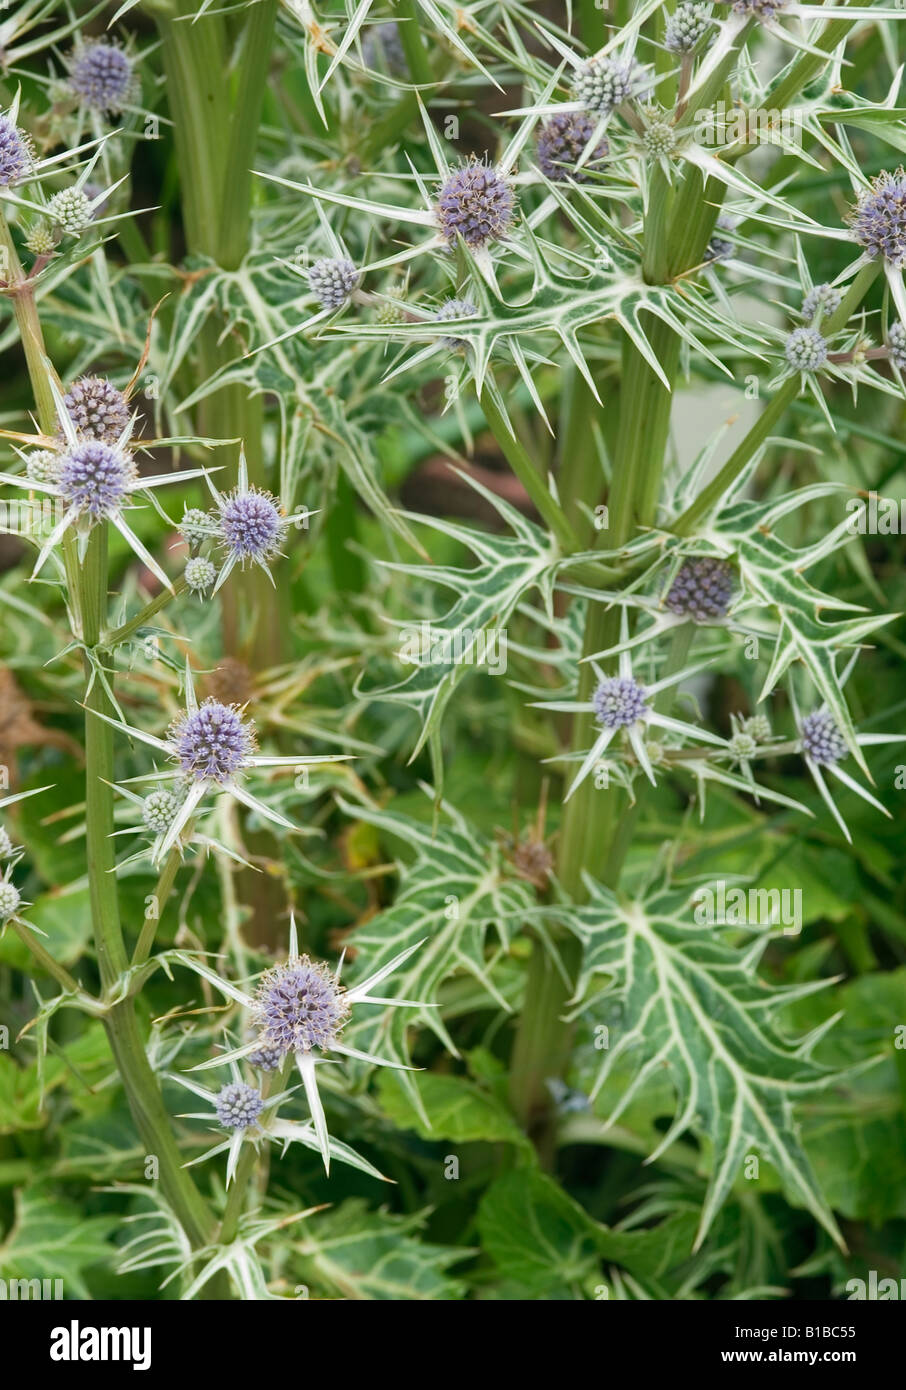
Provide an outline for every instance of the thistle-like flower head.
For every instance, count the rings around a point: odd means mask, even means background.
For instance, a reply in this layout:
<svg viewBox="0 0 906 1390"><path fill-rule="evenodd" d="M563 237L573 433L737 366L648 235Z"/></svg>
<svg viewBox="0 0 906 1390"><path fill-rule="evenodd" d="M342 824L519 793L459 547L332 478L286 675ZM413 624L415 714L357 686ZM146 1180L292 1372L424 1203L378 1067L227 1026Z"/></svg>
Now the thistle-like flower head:
<svg viewBox="0 0 906 1390"><path fill-rule="evenodd" d="M848 755L847 744L828 710L820 709L807 715L802 719L800 727L800 736L804 753L815 763L826 766L832 766Z"/></svg>
<svg viewBox="0 0 906 1390"><path fill-rule="evenodd" d="M284 1064L286 1052L276 1045L260 1044L253 1052L249 1053L246 1059L250 1065L260 1071L269 1072L277 1070Z"/></svg>
<svg viewBox="0 0 906 1390"><path fill-rule="evenodd" d="M674 613L700 622L725 617L733 593L734 575L733 566L729 561L715 557L698 557L684 560L664 600L666 606Z"/></svg>
<svg viewBox="0 0 906 1390"><path fill-rule="evenodd" d="M728 746L734 758L744 761L749 760L754 757L757 751L757 743L754 737L743 730L739 730L729 739Z"/></svg>
<svg viewBox="0 0 906 1390"><path fill-rule="evenodd" d="M770 739L772 732L770 720L764 715L752 715L742 723L742 730L758 743L763 743Z"/></svg>
<svg viewBox="0 0 906 1390"><path fill-rule="evenodd" d="M477 316L479 312L478 308L471 300L453 297L444 301L435 316L436 321L443 322ZM445 336L440 340L446 347L457 348L466 346L465 340L451 336Z"/></svg>
<svg viewBox="0 0 906 1390"><path fill-rule="evenodd" d="M440 188L435 206L435 213L442 234L452 246L460 236L468 246L477 250L503 238L511 227L515 209L515 193L502 173L488 162L472 159L452 171Z"/></svg>
<svg viewBox="0 0 906 1390"><path fill-rule="evenodd" d="M676 146L676 136L673 126L668 122L660 120L654 120L646 127L643 137L643 143L647 154L653 159L663 158L671 154Z"/></svg>
<svg viewBox="0 0 906 1390"><path fill-rule="evenodd" d="M887 342L890 361L901 371L906 370L906 326L901 321L896 321L889 326Z"/></svg>
<svg viewBox="0 0 906 1390"><path fill-rule="evenodd" d="M0 859L5 859L11 857L13 850L13 844L10 836L5 828L0 825Z"/></svg>
<svg viewBox="0 0 906 1390"><path fill-rule="evenodd" d="M255 1022L261 1033L261 1046L283 1053L309 1053L316 1049L325 1050L334 1044L349 1015L349 1005L336 975L324 963L313 963L305 954L266 973L259 984L256 994Z"/></svg>
<svg viewBox="0 0 906 1390"><path fill-rule="evenodd" d="M0 187L11 187L28 173L32 164L31 152L26 137L6 115L0 115Z"/></svg>
<svg viewBox="0 0 906 1390"><path fill-rule="evenodd" d="M168 789L159 789L150 793L144 800L142 807L142 819L146 827L153 833L157 835L166 833L182 805L182 797Z"/></svg>
<svg viewBox="0 0 906 1390"><path fill-rule="evenodd" d="M318 260L308 270L309 287L324 309L339 309L359 285L361 278L360 272L351 260L326 257Z"/></svg>
<svg viewBox="0 0 906 1390"><path fill-rule="evenodd" d="M52 225L71 236L78 237L93 220L93 213L90 200L82 190L77 188L63 189L52 196L47 205L47 215Z"/></svg>
<svg viewBox="0 0 906 1390"><path fill-rule="evenodd" d="M863 192L850 219L853 236L872 259L882 258L898 269L906 266L906 172L902 167L893 173L884 171L872 180L870 189Z"/></svg>
<svg viewBox="0 0 906 1390"><path fill-rule="evenodd" d="M55 483L58 479L60 467L60 456L52 450L46 449L39 449L29 454L26 461L26 473L29 479L38 483Z"/></svg>
<svg viewBox="0 0 906 1390"><path fill-rule="evenodd" d="M679 4L673 14L667 17L664 36L664 45L669 51L682 54L690 53L695 49L706 32L712 26L711 9L710 4L692 3L688 1Z"/></svg>
<svg viewBox="0 0 906 1390"><path fill-rule="evenodd" d="M813 324L823 317L832 315L839 306L842 300L842 291L827 283L823 283L813 287L804 297L801 311L802 317L806 324Z"/></svg>
<svg viewBox="0 0 906 1390"><path fill-rule="evenodd" d="M646 717L648 709L647 690L632 677L618 676L607 676L602 679L594 694L592 702L595 715L601 724L608 728L613 729L632 725Z"/></svg>
<svg viewBox="0 0 906 1390"><path fill-rule="evenodd" d="M2 878L0 882L0 923L4 923L17 914L21 901L21 896L15 885L8 878Z"/></svg>
<svg viewBox="0 0 906 1390"><path fill-rule="evenodd" d="M805 326L794 329L787 338L784 349L786 359L790 366L796 370L804 372L816 371L824 365L827 359L827 341L815 328Z"/></svg>
<svg viewBox="0 0 906 1390"><path fill-rule="evenodd" d="M128 430L131 418L129 408L124 395L114 384L104 377L93 375L87 375L78 379L64 396L64 404L74 427L79 434L89 439L102 441L108 444L116 444Z"/></svg>
<svg viewBox="0 0 906 1390"><path fill-rule="evenodd" d="M231 781L253 753L255 745L252 721L244 720L236 707L209 698L196 708L185 713L172 725L169 736L174 754L184 775L197 782L210 781L223 785Z"/></svg>
<svg viewBox="0 0 906 1390"><path fill-rule="evenodd" d="M212 587L216 580L217 572L215 565L209 560L202 556L192 556L187 560L184 571L185 580L188 587L193 593L204 594Z"/></svg>
<svg viewBox="0 0 906 1390"><path fill-rule="evenodd" d="M784 9L789 0L721 0L721 3L730 4L738 14L747 15L766 21L773 19L776 13Z"/></svg>
<svg viewBox="0 0 906 1390"><path fill-rule="evenodd" d="M83 106L100 112L119 113L127 103L133 87L134 78L132 61L123 49L115 43L98 40L77 47L69 56L67 87Z"/></svg>
<svg viewBox="0 0 906 1390"><path fill-rule="evenodd" d="M602 136L581 168L575 167L594 134L595 123L586 111L554 113L540 128L536 145L539 169L551 182L589 182L595 167L609 154L609 142Z"/></svg>
<svg viewBox="0 0 906 1390"><path fill-rule="evenodd" d="M224 1129L235 1130L243 1130L256 1126L265 1104L259 1090L243 1082L232 1082L223 1086L214 1101L216 1110L217 1120Z"/></svg>
<svg viewBox="0 0 906 1390"><path fill-rule="evenodd" d="M574 97L589 111L601 115L608 115L617 107L634 97L642 95L651 85L648 71L633 58L621 58L613 56L594 57L576 68L572 88Z"/></svg>
<svg viewBox="0 0 906 1390"><path fill-rule="evenodd" d="M48 257L55 253L57 242L57 235L49 223L42 218L33 223L29 228L24 239L26 248L35 256Z"/></svg>
<svg viewBox="0 0 906 1390"><path fill-rule="evenodd" d="M247 561L262 563L278 553L286 531L287 521L276 499L268 492L255 488L238 488L222 498L219 510L219 533L229 555L236 562L243 564Z"/></svg>
<svg viewBox="0 0 906 1390"><path fill-rule="evenodd" d="M212 536L215 532L217 524L216 520L212 515L200 508L186 508L178 528L180 533L190 546L200 545L203 541Z"/></svg>
<svg viewBox="0 0 906 1390"><path fill-rule="evenodd" d="M131 454L114 444L88 438L71 447L61 460L58 481L59 492L67 507L96 521L118 511L126 500L137 482L137 471Z"/></svg>

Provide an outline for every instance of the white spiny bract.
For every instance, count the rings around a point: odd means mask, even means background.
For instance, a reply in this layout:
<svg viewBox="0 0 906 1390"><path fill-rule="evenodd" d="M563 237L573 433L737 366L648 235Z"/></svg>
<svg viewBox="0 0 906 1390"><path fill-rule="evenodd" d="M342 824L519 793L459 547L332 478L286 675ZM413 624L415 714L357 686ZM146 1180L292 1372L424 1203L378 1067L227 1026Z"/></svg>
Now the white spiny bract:
<svg viewBox="0 0 906 1390"><path fill-rule="evenodd" d="M586 1298L603 1276L617 1299L765 1298L794 1285L802 1249L818 1249L810 1276L839 1294L843 1219L865 1266L889 1254L875 1233L900 1215L895 1120L901 1101L887 1041L903 922L894 885L906 739L895 732L903 644L882 630L904 606L898 549L906 359L906 173L896 167L904 9L802 0L634 0L601 20L595 6L417 4L408 18L384 4L308 5L195 5L181 17L131 0L89 20L61 0L0 7L0 57L9 105L0 115L0 284L4 548L0 603L0 773L29 787L41 768L61 769L50 805L0 813L0 931L18 1010L34 998L3 1128L25 1127L35 1171L53 1168L53 1228L77 1230L66 1291L106 1288L115 1245L129 1275L167 1264L172 1297L231 1292L252 1299L343 1299ZM589 1145L651 1164L644 1192L578 1175L576 1154ZM8 1246L25 1241L51 1198L23 1181ZM113 1160L127 1150L156 1157L159 1181L124 1184ZM45 1069L54 1124L33 1128ZM784 894L801 887L805 910L787 921ZM79 1288L81 1249L100 1275ZM134 1240L109 1236L128 1208Z"/></svg>
<svg viewBox="0 0 906 1390"><path fill-rule="evenodd" d="M354 1008L374 1003L389 1007L424 1007L418 1001L373 996L371 992L425 944L418 941L349 989L340 984L340 972L299 953L295 918L291 919L287 961L262 974L254 993L245 992L222 978L197 959L180 953L177 958L224 994L226 998L242 1006L256 1036L251 1042L197 1067L196 1071L256 1057L255 1065L280 1056L293 1059L301 1077L325 1171L329 1171L333 1145L329 1135L315 1069L329 1054L404 1071L413 1070L402 1063L364 1052L343 1041L341 1033Z"/></svg>

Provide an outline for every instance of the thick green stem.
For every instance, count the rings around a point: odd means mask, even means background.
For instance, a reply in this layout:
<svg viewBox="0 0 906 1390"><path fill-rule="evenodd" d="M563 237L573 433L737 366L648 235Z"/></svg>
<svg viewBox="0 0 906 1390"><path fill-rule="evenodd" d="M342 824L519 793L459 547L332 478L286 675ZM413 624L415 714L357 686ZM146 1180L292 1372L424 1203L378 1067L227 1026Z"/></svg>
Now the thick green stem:
<svg viewBox="0 0 906 1390"><path fill-rule="evenodd" d="M111 993L129 964L122 931L115 869L113 803L114 756L112 727L97 714L111 714L109 699L86 656L85 735L86 777L86 848L96 952L104 991ZM104 1022L136 1127L149 1155L158 1160L161 1187L192 1243L198 1247L210 1239L213 1219L189 1174L185 1171L155 1075L149 1064L131 997L110 1007ZM96 648L107 617L107 529L101 524L93 529L79 578L83 634L87 648Z"/></svg>

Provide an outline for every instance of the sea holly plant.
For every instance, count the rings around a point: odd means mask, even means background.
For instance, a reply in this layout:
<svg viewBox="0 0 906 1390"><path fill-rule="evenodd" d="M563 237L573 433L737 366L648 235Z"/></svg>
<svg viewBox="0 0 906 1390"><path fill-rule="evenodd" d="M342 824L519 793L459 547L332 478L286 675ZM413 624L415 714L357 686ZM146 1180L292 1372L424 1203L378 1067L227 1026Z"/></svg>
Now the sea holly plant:
<svg viewBox="0 0 906 1390"><path fill-rule="evenodd" d="M91 1298L501 1300L823 1298L902 1257L902 1080L896 1060L906 1019L901 609L906 345L903 9L886 5L638 0L605 7L403 0L334 4L136 0L85 7L29 0L0 13L0 935L0 1274L28 1278L47 1231L71 1254L70 1289Z"/></svg>

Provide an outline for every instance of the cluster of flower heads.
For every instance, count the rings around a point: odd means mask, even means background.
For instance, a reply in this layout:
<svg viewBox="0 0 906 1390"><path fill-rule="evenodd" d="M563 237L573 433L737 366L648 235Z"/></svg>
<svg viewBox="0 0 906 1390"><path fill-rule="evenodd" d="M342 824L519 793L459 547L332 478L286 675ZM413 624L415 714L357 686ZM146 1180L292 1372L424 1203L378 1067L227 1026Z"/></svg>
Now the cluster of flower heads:
<svg viewBox="0 0 906 1390"><path fill-rule="evenodd" d="M249 485L246 459L243 452L240 457L237 487L228 493L221 493L207 474L207 480L215 502L213 509L187 508L179 524L179 531L193 552L186 562L184 574L188 588L201 596L211 589L216 593L236 566L257 565L270 575L269 565L282 551L290 525L306 525L310 514L304 510L289 517L276 497L266 490ZM196 554L203 547L207 547L221 559L219 571L210 555Z"/></svg>
<svg viewBox="0 0 906 1390"><path fill-rule="evenodd" d="M183 844L183 834L206 795L225 793L266 820L291 832L296 826L272 806L253 795L245 785L246 776L260 769L305 767L343 761L347 755L271 756L258 753L254 725L243 709L211 695L199 704L196 697L188 661L185 670L185 709L172 722L164 739L95 711L95 716L163 755L170 767L150 775L157 783L171 781L172 787L159 787L143 800L141 818L156 837L151 852L152 863L159 863L172 847Z"/></svg>
<svg viewBox="0 0 906 1390"><path fill-rule="evenodd" d="M434 212L442 235L452 247L461 239L472 249L482 248L506 236L513 222L516 204L515 193L505 175L488 161L471 159L450 172L438 192Z"/></svg>
<svg viewBox="0 0 906 1390"><path fill-rule="evenodd" d="M580 166L579 162L595 135L596 123L586 111L567 111L555 113L541 125L536 142L538 165L545 177L553 182L588 182L609 152L609 142L601 135L588 156Z"/></svg>
<svg viewBox="0 0 906 1390"><path fill-rule="evenodd" d="M684 560L664 600L666 607L676 615L691 618L699 622L723 618L728 610L734 587L734 569L729 561L716 557L698 557Z"/></svg>
<svg viewBox="0 0 906 1390"><path fill-rule="evenodd" d="M869 189L863 192L850 218L852 234L871 259L882 258L895 268L906 267L906 172L902 167L892 173L885 171L873 178Z"/></svg>
<svg viewBox="0 0 906 1390"><path fill-rule="evenodd" d="M199 1065L198 1071L244 1059L263 1072L277 1072L289 1058L294 1060L302 1080L311 1113L313 1130L327 1170L335 1145L330 1141L316 1077L316 1067L328 1052L373 1064L408 1070L406 1066L361 1051L341 1041L341 1034L354 1006L371 1003L387 1006L421 1007L416 1001L374 996L371 992L424 944L419 942L407 948L350 990L340 983L341 964L336 971L299 953L296 923L292 919L287 960L262 974L253 995L240 989L189 956L179 956L184 963L248 1012L254 1034L251 1041L223 1056ZM219 1123L226 1129L241 1130L256 1126L263 1110L275 1101L263 1102L259 1090L240 1082L237 1074L231 1087L224 1087L213 1100Z"/></svg>
<svg viewBox="0 0 906 1390"><path fill-rule="evenodd" d="M135 75L131 57L117 44L103 39L77 45L68 57L66 85L71 96L87 109L110 114L118 114L128 105L135 92Z"/></svg>
<svg viewBox="0 0 906 1390"><path fill-rule="evenodd" d="M64 396L51 380L60 425L51 449L44 435L33 440L42 447L26 457L26 478L0 473L0 481L17 487L26 482L29 488L60 499L62 514L42 546L32 574L36 576L69 528L74 528L82 555L91 527L110 520L138 557L167 588L172 588L169 578L126 521L126 510L135 504L135 494L204 475L203 468L141 477L130 444L135 417L130 415L126 398L110 381L95 375L79 379Z"/></svg>

